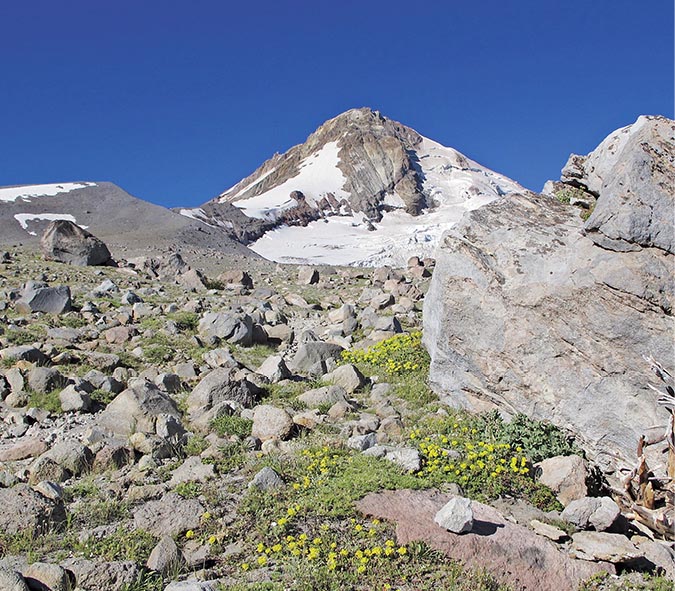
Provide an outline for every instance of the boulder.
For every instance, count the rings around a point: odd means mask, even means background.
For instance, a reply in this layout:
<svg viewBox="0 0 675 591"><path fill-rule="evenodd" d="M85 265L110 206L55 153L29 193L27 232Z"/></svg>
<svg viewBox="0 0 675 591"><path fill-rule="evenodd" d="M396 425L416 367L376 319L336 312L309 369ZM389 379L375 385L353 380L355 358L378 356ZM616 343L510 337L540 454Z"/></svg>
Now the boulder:
<svg viewBox="0 0 675 591"><path fill-rule="evenodd" d="M222 340L226 340L233 344L244 346L250 346L253 342L253 323L251 317L247 315L239 316L232 314L221 312L207 312L203 316L198 325L199 334L205 337L215 337Z"/></svg>
<svg viewBox="0 0 675 591"><path fill-rule="evenodd" d="M168 493L158 500L150 501L139 508L134 512L134 524L137 529L141 529L159 537L176 535L199 527L201 518L205 509L198 499L186 499L174 493Z"/></svg>
<svg viewBox="0 0 675 591"><path fill-rule="evenodd" d="M327 386L315 389L309 390L298 396L298 400L304 404L309 408L318 408L319 406L332 405L341 401L346 402L346 392L341 386L335 385L337 386Z"/></svg>
<svg viewBox="0 0 675 591"><path fill-rule="evenodd" d="M268 491L282 488L284 487L284 483L280 476L270 467L266 466L259 471L249 483L248 488L254 487L264 491Z"/></svg>
<svg viewBox="0 0 675 591"><path fill-rule="evenodd" d="M19 484L11 488L5 489L0 488L0 505L3 509L0 513L0 531L10 535L22 532L26 532L35 535L39 535L58 525L65 523L66 515L63 504L46 498L25 484Z"/></svg>
<svg viewBox="0 0 675 591"><path fill-rule="evenodd" d="M262 441L273 439L283 440L288 438L292 433L294 426L293 420L291 416L286 410L269 405L260 405L254 408L253 417L252 436L256 437Z"/></svg>
<svg viewBox="0 0 675 591"><path fill-rule="evenodd" d="M363 387L367 383L367 379L365 377L356 366L350 364L346 364L338 367L331 372L325 375L323 379L328 382L343 387L347 394L351 394Z"/></svg>
<svg viewBox="0 0 675 591"><path fill-rule="evenodd" d="M562 181L570 185L580 187L598 197L596 206L585 225L585 230L590 239L605 248L620 251L635 250L641 247L661 249L671 254L675 253L674 225L672 213L675 207L675 168L674 153L675 121L659 116L640 116L635 123L612 133L592 152L586 156L572 155L562 172Z"/></svg>
<svg viewBox="0 0 675 591"><path fill-rule="evenodd" d="M71 384L62 390L59 394L60 401L63 412L86 412L90 410L91 406L91 400L90 395L76 386Z"/></svg>
<svg viewBox="0 0 675 591"><path fill-rule="evenodd" d="M38 393L47 393L64 386L67 380L56 368L38 366L33 368L28 372L27 377L28 387L32 390Z"/></svg>
<svg viewBox="0 0 675 591"><path fill-rule="evenodd" d="M147 381L138 381L132 387L128 388L115 397L98 417L99 426L115 434L127 437L134 433L139 432L147 434L155 434L157 420L160 415L168 414L180 420L180 414L174 401L154 384Z"/></svg>
<svg viewBox="0 0 675 591"><path fill-rule="evenodd" d="M549 487L564 506L568 505L571 501L585 497L588 493L586 481L589 475L586 461L578 455L571 455L567 456L558 456L546 459L534 465L536 475L539 482Z"/></svg>
<svg viewBox="0 0 675 591"><path fill-rule="evenodd" d="M35 347L30 345L22 345L18 346L10 347L0 350L0 358L9 361L25 361L44 365L49 363L49 358L41 351ZM13 383L10 380L10 385L14 391L16 391Z"/></svg>
<svg viewBox="0 0 675 591"><path fill-rule="evenodd" d="M298 274L298 279L297 281L299 285L311 285L315 284L319 282L319 273L317 269L313 267L308 266L304 266L299 269Z"/></svg>
<svg viewBox="0 0 675 591"><path fill-rule="evenodd" d="M617 521L621 514L619 507L614 500L609 497L585 497L570 502L561 514L561 518L572 523L580 529L587 529L591 528L597 531L604 531L610 529Z"/></svg>
<svg viewBox="0 0 675 591"><path fill-rule="evenodd" d="M269 379L272 383L292 377L292 373L288 368L282 356L274 355L267 358L255 372Z"/></svg>
<svg viewBox="0 0 675 591"><path fill-rule="evenodd" d="M548 197L513 194L466 214L458 225L446 233L437 251L437 264L424 305L424 343L431 356L430 383L437 392L447 395L454 405L482 411L498 406L508 413L522 413L572 430L584 442L587 453L607 472L635 462L635 445L648 427L667 424L668 414L648 385L651 376L649 364L643 360L644 353L665 361L672 359L672 317L668 314L674 300L673 256L655 248L623 253L600 248L583 233L583 223L574 210Z"/></svg>
<svg viewBox="0 0 675 591"><path fill-rule="evenodd" d="M29 314L33 312L42 312L54 314L60 314L72 310L72 305L70 288L66 286L48 287L46 283L29 281L26 285L23 291L20 299L16 301L15 306L16 310L24 314Z"/></svg>
<svg viewBox="0 0 675 591"><path fill-rule="evenodd" d="M78 558L69 560L62 563L65 568L73 573L77 582L77 589L88 590L122 591L131 587L138 581L142 573L134 561L119 561L105 562Z"/></svg>
<svg viewBox="0 0 675 591"><path fill-rule="evenodd" d="M47 227L40 241L41 250L45 259L78 266L105 265L111 261L111 253L103 242L87 231L70 221L64 220L55 220Z"/></svg>

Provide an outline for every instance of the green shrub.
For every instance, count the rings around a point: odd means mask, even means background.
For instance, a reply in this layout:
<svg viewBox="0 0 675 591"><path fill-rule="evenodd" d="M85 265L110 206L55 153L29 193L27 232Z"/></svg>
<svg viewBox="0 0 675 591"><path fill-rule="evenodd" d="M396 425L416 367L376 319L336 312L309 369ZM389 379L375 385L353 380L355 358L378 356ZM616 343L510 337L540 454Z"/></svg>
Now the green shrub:
<svg viewBox="0 0 675 591"><path fill-rule="evenodd" d="M211 423L212 429L221 437L234 435L240 437L246 437L251 434L251 432L253 421L234 415L230 416L225 415L215 418Z"/></svg>

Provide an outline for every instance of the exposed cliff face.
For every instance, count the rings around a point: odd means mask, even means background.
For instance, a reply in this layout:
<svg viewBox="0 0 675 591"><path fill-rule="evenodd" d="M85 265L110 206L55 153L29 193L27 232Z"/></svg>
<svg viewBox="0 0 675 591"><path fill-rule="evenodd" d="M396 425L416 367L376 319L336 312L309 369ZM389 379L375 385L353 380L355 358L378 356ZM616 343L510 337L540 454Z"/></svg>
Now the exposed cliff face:
<svg viewBox="0 0 675 591"><path fill-rule="evenodd" d="M675 143L667 135L675 122L659 118L640 118L634 127L614 133L589 157L572 159L563 172L563 182L572 182L597 195L596 209L584 224L578 209L546 196L514 196L496 201L466 215L460 224L446 234L437 253L437 264L424 309L425 341L432 357L431 382L460 405L478 408L495 405L509 412L522 412L539 419L547 419L574 431L607 470L634 463L637 438L658 424L665 430L668 414L656 401L658 395L647 386L652 376L643 355L652 355L673 371L673 305L675 301L675 258L668 244L672 236L673 190L665 185L674 173ZM657 454L650 466L664 463Z"/></svg>
<svg viewBox="0 0 675 591"><path fill-rule="evenodd" d="M304 143L270 159L251 175L189 215L226 228L246 244L264 238L260 245L252 244L253 249L274 260L325 262L338 264L403 262L412 254L430 254L444 227L455 222L465 210L475 208L506 193L523 190L517 183L484 168L456 151L424 138L415 131L372 110L365 108L351 110L323 124ZM358 243L364 252L358 255L350 245ZM286 246L295 245L293 254Z"/></svg>

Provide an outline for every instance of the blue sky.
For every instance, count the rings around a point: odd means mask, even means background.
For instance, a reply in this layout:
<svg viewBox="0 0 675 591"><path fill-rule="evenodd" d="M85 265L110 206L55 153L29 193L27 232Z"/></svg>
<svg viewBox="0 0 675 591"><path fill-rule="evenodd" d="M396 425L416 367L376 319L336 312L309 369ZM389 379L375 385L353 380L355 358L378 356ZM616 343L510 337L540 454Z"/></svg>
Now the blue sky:
<svg viewBox="0 0 675 591"><path fill-rule="evenodd" d="M325 120L353 107L370 106L435 140L452 147L537 191L548 178L557 178L570 152L588 153L613 129L632 123L641 114L662 114L673 118L673 0L512 0L402 2L398 0L229 1L205 0L176 1L6 0L0 3L0 185L86 180L111 180L138 197L169 206L200 204L237 182L274 154L301 142Z"/></svg>

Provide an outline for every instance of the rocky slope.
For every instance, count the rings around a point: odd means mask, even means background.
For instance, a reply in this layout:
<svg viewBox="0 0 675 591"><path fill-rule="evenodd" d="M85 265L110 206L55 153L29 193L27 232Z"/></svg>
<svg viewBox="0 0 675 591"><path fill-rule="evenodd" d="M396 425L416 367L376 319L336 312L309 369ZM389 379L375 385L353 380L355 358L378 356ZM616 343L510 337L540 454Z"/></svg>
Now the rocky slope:
<svg viewBox="0 0 675 591"><path fill-rule="evenodd" d="M413 259L407 268L370 270L250 265L246 270L223 266L208 280L174 256L109 267L77 267L43 260L14 248L0 260L0 588L98 591L215 591L246 588L297 589L390 587L408 590L426 588L432 581L464 591L527 590L573 591L588 576L638 568L674 573L672 551L623 518L618 504L587 485L591 468L561 434L521 417L521 432L493 416L478 417L441 405L425 385L429 360L420 344L421 305L434 264ZM28 293L48 289L51 303L67 294L65 305L42 313ZM23 286L26 277L42 280Z"/></svg>
<svg viewBox="0 0 675 591"><path fill-rule="evenodd" d="M675 123L662 117L641 117L635 124L614 133L587 157L572 156L559 183L549 184L547 190L558 196L519 196L498 200L468 215L444 237L437 254L438 264L425 307L425 340L432 358L430 380L457 404L475 408L496 405L509 413L522 412L534 417L545 417L579 435L602 467L610 472L635 465L637 440L644 434L664 433L669 415L657 402L658 395L650 388L649 356L673 368L673 306L675 295L673 240ZM650 466L665 478L664 443L651 451Z"/></svg>
<svg viewBox="0 0 675 591"><path fill-rule="evenodd" d="M0 245L8 246L14 244L36 245L46 226L54 219L66 219L84 227L101 239L112 249L113 256L123 258L181 250L183 254L211 252L255 256L225 232L134 197L112 183L104 182L79 182L48 185L9 187L0 188Z"/></svg>
<svg viewBox="0 0 675 591"><path fill-rule="evenodd" d="M402 264L412 255L425 256L431 254L443 229L457 221L464 211L476 208L504 194L524 191L517 183L485 168L453 149L442 146L407 127L367 108L350 110L323 124L304 143L270 159L251 175L200 208L179 210L183 214L229 230L263 256L275 261L341 264Z"/></svg>

